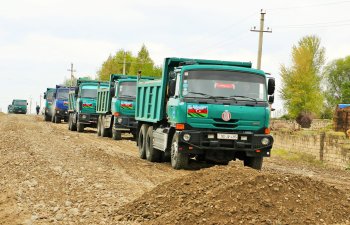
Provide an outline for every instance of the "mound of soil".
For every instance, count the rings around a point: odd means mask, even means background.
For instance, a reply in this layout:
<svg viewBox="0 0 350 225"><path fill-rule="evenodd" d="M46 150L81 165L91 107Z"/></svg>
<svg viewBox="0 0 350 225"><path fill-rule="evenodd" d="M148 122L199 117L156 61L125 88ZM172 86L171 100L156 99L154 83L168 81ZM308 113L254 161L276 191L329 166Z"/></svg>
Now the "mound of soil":
<svg viewBox="0 0 350 225"><path fill-rule="evenodd" d="M113 213L115 222L127 221L140 222L148 224L326 224L343 223L348 224L350 220L350 198L341 190L310 178L293 175L284 175L267 172L261 172L235 164L230 164L229 166L204 169L195 173L163 183L134 201L118 209Z"/></svg>

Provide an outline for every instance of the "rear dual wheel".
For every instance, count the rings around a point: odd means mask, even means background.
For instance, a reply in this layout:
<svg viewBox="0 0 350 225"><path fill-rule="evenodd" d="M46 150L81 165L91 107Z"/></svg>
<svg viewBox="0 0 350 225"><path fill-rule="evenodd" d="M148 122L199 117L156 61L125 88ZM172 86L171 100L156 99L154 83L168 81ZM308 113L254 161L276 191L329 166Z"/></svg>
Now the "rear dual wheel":
<svg viewBox="0 0 350 225"><path fill-rule="evenodd" d="M150 125L144 124L143 123L139 131L138 140L139 156L142 159L146 159L146 136L149 126Z"/></svg>
<svg viewBox="0 0 350 225"><path fill-rule="evenodd" d="M150 126L147 131L146 138L146 150L146 159L151 162L160 162L162 157L162 152L154 148L153 147L153 126Z"/></svg>

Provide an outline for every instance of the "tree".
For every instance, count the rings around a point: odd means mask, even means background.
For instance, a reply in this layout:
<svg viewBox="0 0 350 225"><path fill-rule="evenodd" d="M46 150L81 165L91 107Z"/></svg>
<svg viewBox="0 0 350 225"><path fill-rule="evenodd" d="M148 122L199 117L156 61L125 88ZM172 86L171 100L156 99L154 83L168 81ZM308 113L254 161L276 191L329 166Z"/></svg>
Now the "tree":
<svg viewBox="0 0 350 225"><path fill-rule="evenodd" d="M333 111L336 105L340 103L350 103L350 56L346 56L348 57L334 60L327 65L324 70L324 77L325 85L326 89L325 94L327 105Z"/></svg>
<svg viewBox="0 0 350 225"><path fill-rule="evenodd" d="M315 116L320 116L323 105L323 95L321 89L321 76L320 72L325 60L325 49L320 44L320 39L316 36L306 36L301 38L297 45L292 47L292 63L291 67L281 66L280 72L282 79L282 83L281 96L285 103L289 115L294 119L302 114L312 114Z"/></svg>

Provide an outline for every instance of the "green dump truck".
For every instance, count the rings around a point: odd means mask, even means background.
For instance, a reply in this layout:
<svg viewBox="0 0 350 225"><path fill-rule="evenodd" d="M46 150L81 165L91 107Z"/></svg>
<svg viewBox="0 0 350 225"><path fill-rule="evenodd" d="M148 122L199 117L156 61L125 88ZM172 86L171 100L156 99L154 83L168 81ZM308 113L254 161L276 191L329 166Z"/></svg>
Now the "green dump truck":
<svg viewBox="0 0 350 225"><path fill-rule="evenodd" d="M97 132L98 136L107 137L111 136L115 140L121 140L121 133L130 133L136 138L137 123L135 120L135 110L136 88L137 76L123 75L113 74L110 76L109 87L100 87L97 92L97 105L96 110L100 115L98 121L98 125ZM143 79L154 79L149 77L143 77Z"/></svg>
<svg viewBox="0 0 350 225"><path fill-rule="evenodd" d="M52 113L54 109L54 94L56 91L56 89L54 88L47 88L46 92L44 92L45 105L44 116L44 120L47 121L51 121L53 117L53 113Z"/></svg>
<svg viewBox="0 0 350 225"><path fill-rule="evenodd" d="M90 80L82 78L77 79L77 84L74 91L69 91L68 102L68 112L69 116L68 121L68 129L74 131L83 132L85 127L92 127L97 128L97 123L98 115L96 112L96 107L97 89L99 86L103 86L107 87L109 85L105 82L101 82L96 80Z"/></svg>
<svg viewBox="0 0 350 225"><path fill-rule="evenodd" d="M240 159L244 161L244 165L257 169L261 169L264 157L269 157L273 142L273 138L269 133L270 106L273 102L275 83L273 79L268 79L265 73L260 70L253 69L251 62L239 62L178 58L165 58L162 79L152 81L140 79L137 84L136 113L135 117L138 122L138 138L137 142L140 157L153 162L165 160L170 160L173 168L178 169L186 169L190 158L225 164L232 160Z"/></svg>
<svg viewBox="0 0 350 225"><path fill-rule="evenodd" d="M14 99L11 104L11 105L8 106L8 113L21 114L26 114L27 112L27 104L28 106L27 100L18 99Z"/></svg>

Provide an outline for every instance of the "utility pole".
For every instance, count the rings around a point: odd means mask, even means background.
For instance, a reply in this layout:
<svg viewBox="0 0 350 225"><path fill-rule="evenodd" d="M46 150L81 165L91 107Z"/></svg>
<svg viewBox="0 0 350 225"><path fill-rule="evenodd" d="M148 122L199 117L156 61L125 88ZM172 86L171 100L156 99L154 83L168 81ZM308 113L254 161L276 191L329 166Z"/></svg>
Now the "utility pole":
<svg viewBox="0 0 350 225"><path fill-rule="evenodd" d="M126 51L124 51L123 65L123 75L125 75L126 71Z"/></svg>
<svg viewBox="0 0 350 225"><path fill-rule="evenodd" d="M73 73L77 71L73 69L73 63L71 63L71 68L66 71L70 71L71 72L71 76L70 80L71 79L70 85L72 88L73 84L73 80L74 76Z"/></svg>
<svg viewBox="0 0 350 225"><path fill-rule="evenodd" d="M261 69L261 61L262 53L263 37L263 33L272 33L272 29L271 31L269 27L268 26L267 30L264 30L264 17L266 13L266 12L261 9L260 28L259 30L256 30L256 27L253 28L249 31L255 32L259 32L259 41L258 52L257 65L257 69Z"/></svg>

